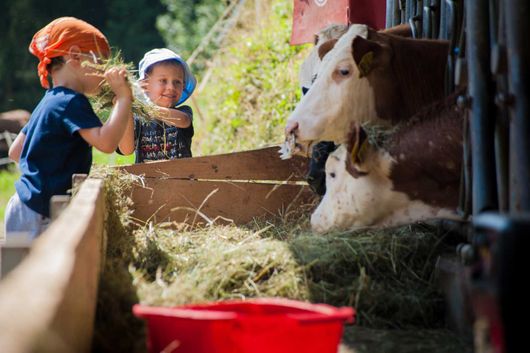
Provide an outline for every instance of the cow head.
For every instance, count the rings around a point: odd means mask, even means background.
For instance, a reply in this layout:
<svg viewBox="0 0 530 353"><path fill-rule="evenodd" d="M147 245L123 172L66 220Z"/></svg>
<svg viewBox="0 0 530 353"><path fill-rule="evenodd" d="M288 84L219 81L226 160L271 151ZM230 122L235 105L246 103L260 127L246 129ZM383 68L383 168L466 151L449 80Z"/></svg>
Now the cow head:
<svg viewBox="0 0 530 353"><path fill-rule="evenodd" d="M406 120L423 107L444 97L444 76L448 50L448 42L442 41L409 39L394 35L389 32L377 32L364 25L352 25L323 59L318 70L317 77L308 93L304 96L288 119L285 131L287 135L294 135L298 144L305 145L312 141L327 140L342 144L347 138L347 131L351 122L362 124L368 122L384 126L390 126Z"/></svg>
<svg viewBox="0 0 530 353"><path fill-rule="evenodd" d="M374 92L367 78L371 71L376 70L390 60L390 53L384 44L366 40L371 31L366 25L352 25L346 34L341 37L323 59L318 71L317 77L308 93L303 97L287 121L286 134L294 134L298 142L303 144L316 140L328 140L342 143L347 137L348 127L352 121L359 123L380 120L375 110L374 97ZM325 54L321 48L320 53Z"/></svg>
<svg viewBox="0 0 530 353"><path fill-rule="evenodd" d="M335 229L339 230L372 225L378 222L386 209L393 206L393 202L385 203L391 193L392 184L389 178L391 165L393 161L387 153L370 145L359 138L358 129L348 135L352 138L330 155L326 163L326 193L311 217L311 225L314 232L324 233Z"/></svg>

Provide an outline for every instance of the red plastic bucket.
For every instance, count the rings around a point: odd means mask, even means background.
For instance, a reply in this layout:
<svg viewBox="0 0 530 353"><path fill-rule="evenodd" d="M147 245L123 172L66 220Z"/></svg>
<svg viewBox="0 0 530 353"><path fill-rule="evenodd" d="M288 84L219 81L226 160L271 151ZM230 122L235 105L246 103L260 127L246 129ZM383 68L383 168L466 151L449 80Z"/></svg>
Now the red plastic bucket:
<svg viewBox="0 0 530 353"><path fill-rule="evenodd" d="M350 307L337 308L323 304L313 304L283 299L270 298L241 301L229 301L206 304L175 307L154 307L139 305L133 306L133 314L147 320L148 338L148 348L151 353L159 352L198 353L291 353L297 352L312 353L336 353L342 334L344 322L353 322L354 310Z"/></svg>

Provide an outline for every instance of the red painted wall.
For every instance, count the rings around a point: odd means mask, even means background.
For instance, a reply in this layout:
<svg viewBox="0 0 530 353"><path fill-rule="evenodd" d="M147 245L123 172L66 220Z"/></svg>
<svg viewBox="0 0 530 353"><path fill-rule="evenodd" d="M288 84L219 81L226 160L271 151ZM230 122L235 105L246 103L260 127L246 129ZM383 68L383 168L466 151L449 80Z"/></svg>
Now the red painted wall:
<svg viewBox="0 0 530 353"><path fill-rule="evenodd" d="M292 29L291 45L313 42L314 34L331 23L339 23L344 24L359 23L366 24L375 29L381 29L385 27L386 5L386 0L294 0L293 31Z"/></svg>

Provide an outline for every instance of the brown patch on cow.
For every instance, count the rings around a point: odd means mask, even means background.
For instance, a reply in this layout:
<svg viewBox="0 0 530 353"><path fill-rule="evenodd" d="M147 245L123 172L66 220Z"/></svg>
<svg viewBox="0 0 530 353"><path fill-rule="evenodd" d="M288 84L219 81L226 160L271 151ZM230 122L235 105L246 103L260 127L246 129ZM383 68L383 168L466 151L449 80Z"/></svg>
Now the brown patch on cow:
<svg viewBox="0 0 530 353"><path fill-rule="evenodd" d="M406 120L425 106L436 101L444 98L444 83L445 71L450 42L439 40L429 40L405 38L376 31L369 29L368 39L357 36L352 43L352 50L355 63L360 63L364 55L370 51L374 53L373 63L366 77L374 91L376 110L378 116L382 119L390 121L394 124Z"/></svg>
<svg viewBox="0 0 530 353"><path fill-rule="evenodd" d="M401 125L396 132L391 135L388 145L388 150L391 156L398 161L393 165L390 176L396 191L403 192L413 199L417 199L434 206L455 209L458 203L462 158L462 142L463 124L465 113L456 106L456 98L460 91L422 110L412 118L410 122ZM426 146L425 140L433 143ZM398 158L405 154L407 159ZM451 137L450 142L447 137Z"/></svg>
<svg viewBox="0 0 530 353"><path fill-rule="evenodd" d="M332 50L338 39L332 39L330 40L325 42L321 45L320 45L318 49L318 54L321 61L327 53Z"/></svg>
<svg viewBox="0 0 530 353"><path fill-rule="evenodd" d="M379 31L381 33L403 37L412 37L412 30L409 24L407 22L406 24L402 24L386 29Z"/></svg>

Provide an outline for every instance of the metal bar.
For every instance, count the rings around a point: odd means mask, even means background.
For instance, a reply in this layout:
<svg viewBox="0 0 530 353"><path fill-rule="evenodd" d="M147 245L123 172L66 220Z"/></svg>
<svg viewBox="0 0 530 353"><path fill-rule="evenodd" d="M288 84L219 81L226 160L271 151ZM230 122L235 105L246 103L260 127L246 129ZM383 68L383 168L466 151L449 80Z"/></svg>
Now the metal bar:
<svg viewBox="0 0 530 353"><path fill-rule="evenodd" d="M463 157L462 172L460 186L460 190L458 211L462 218L467 219L471 213L471 198L472 188L471 177L471 148L469 140L469 114L466 114L463 124ZM466 109L464 105L459 109ZM465 100L465 97L460 98Z"/></svg>
<svg viewBox="0 0 530 353"><path fill-rule="evenodd" d="M413 38L422 38L423 36L423 0L416 0L414 16L413 20L415 32L414 35L416 36Z"/></svg>
<svg viewBox="0 0 530 353"><path fill-rule="evenodd" d="M386 0L386 22L385 27L388 28L392 27L393 23L393 12L394 4L395 0Z"/></svg>
<svg viewBox="0 0 530 353"><path fill-rule="evenodd" d="M512 212L530 210L530 79L530 47L527 43L530 30L530 2L526 0L513 0L504 2L505 10L505 16L507 47L508 51L509 81L510 92L513 97L513 103L511 107L510 150L510 208Z"/></svg>
<svg viewBox="0 0 530 353"><path fill-rule="evenodd" d="M467 21L467 56L469 79L469 92L471 99L471 108L470 131L472 151L472 203L473 215L477 215L485 210L497 210L497 199L494 151L494 113L493 86L490 71L489 13L488 4L481 0L469 0L465 2Z"/></svg>
<svg viewBox="0 0 530 353"><path fill-rule="evenodd" d="M422 37L427 38L431 38L432 34L432 13L429 0L425 0L425 3L423 9L422 30Z"/></svg>
<svg viewBox="0 0 530 353"><path fill-rule="evenodd" d="M406 0L406 6L405 21L402 23L408 23L409 19L413 17L412 6L415 0Z"/></svg>
<svg viewBox="0 0 530 353"><path fill-rule="evenodd" d="M509 111L505 98L508 97L508 88L506 48L506 38L504 22L504 9L498 2L498 0L489 0L490 12L490 22L491 58L491 71L495 78L497 92L495 101L497 105L497 114L495 130L495 147L496 169L497 184L499 207L499 211L508 213L509 209L509 126L510 124Z"/></svg>
<svg viewBox="0 0 530 353"><path fill-rule="evenodd" d="M440 0L431 0L431 10L432 14L431 23L432 29L431 27L432 37L430 38L438 38L439 34L440 24Z"/></svg>
<svg viewBox="0 0 530 353"><path fill-rule="evenodd" d="M447 40L448 38L447 27L447 4L446 0L441 0L440 5L440 15L439 30L438 39L442 39Z"/></svg>
<svg viewBox="0 0 530 353"><path fill-rule="evenodd" d="M395 0L393 6L392 25L393 26L399 25L401 22L400 3L401 0Z"/></svg>
<svg viewBox="0 0 530 353"><path fill-rule="evenodd" d="M445 78L445 91L447 95L454 91L455 87L454 80L455 82L455 58L456 54L455 49L457 48L458 38L458 34L456 29L457 23L457 9L453 0L444 0L443 2L445 5L445 21L442 30L445 36L445 39L449 39L451 43L450 47L450 51L448 55L448 59Z"/></svg>

